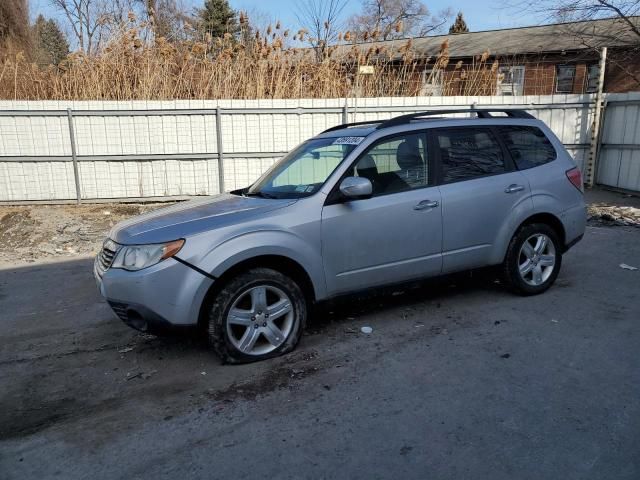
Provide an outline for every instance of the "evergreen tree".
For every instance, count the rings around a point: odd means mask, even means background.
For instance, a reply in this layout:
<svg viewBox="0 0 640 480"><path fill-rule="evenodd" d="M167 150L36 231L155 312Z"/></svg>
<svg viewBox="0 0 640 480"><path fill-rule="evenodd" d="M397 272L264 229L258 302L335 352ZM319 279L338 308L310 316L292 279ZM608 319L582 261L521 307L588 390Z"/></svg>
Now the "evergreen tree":
<svg viewBox="0 0 640 480"><path fill-rule="evenodd" d="M469 30L465 21L463 17L463 13L459 11L456 18L454 23L449 30L449 34L467 33Z"/></svg>
<svg viewBox="0 0 640 480"><path fill-rule="evenodd" d="M36 62L43 64L51 64L58 65L69 53L69 45L65 36L55 21L51 19L47 20L40 14L33 25L33 33Z"/></svg>
<svg viewBox="0 0 640 480"><path fill-rule="evenodd" d="M199 11L200 25L202 31L209 34L213 37L221 37L227 32L233 34L237 33L238 29L238 24L235 11L230 6L227 0L205 0L204 8Z"/></svg>

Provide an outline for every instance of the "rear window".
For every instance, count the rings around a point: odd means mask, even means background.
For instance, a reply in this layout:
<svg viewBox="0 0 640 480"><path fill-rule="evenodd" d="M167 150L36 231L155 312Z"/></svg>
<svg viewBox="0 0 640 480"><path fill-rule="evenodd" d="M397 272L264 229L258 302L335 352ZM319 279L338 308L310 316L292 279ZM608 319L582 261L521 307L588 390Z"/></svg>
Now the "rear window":
<svg viewBox="0 0 640 480"><path fill-rule="evenodd" d="M527 169L548 163L556 159L556 152L553 146L542 131L538 128L529 126L500 126L498 130L516 166L520 170Z"/></svg>

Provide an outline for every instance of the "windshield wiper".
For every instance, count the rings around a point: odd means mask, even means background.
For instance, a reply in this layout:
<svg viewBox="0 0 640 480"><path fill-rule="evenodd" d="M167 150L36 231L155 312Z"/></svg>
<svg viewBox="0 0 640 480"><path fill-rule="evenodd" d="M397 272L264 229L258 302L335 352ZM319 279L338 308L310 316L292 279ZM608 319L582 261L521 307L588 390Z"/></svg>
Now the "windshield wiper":
<svg viewBox="0 0 640 480"><path fill-rule="evenodd" d="M263 198L274 199L275 199L279 198L275 195L266 192L260 191L256 191L258 192L247 192L243 195L248 196L255 196Z"/></svg>

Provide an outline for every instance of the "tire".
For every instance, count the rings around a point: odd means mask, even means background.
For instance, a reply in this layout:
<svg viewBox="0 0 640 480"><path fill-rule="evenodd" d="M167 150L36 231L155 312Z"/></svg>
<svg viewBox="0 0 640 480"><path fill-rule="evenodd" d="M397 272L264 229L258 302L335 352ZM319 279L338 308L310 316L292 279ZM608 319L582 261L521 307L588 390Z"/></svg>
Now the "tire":
<svg viewBox="0 0 640 480"><path fill-rule="evenodd" d="M557 277L562 263L562 246L555 230L546 224L537 223L523 226L516 232L509 245L502 267L502 277L508 287L517 294L528 296L543 293L553 284ZM541 243L546 239L546 244Z"/></svg>
<svg viewBox="0 0 640 480"><path fill-rule="evenodd" d="M209 342L224 363L245 363L258 361L282 355L293 350L299 341L307 319L307 303L301 288L291 279L278 271L267 268L254 268L231 278L218 293L210 307L207 332Z"/></svg>

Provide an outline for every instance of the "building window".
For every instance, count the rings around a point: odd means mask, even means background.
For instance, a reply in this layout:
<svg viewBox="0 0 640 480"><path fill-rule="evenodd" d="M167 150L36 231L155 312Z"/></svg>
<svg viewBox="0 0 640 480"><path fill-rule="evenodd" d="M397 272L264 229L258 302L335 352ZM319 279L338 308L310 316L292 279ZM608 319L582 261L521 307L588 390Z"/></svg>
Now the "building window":
<svg viewBox="0 0 640 480"><path fill-rule="evenodd" d="M442 85L443 73L442 69L430 69L422 71L422 86L420 95L425 96L438 96L442 95Z"/></svg>
<svg viewBox="0 0 640 480"><path fill-rule="evenodd" d="M576 67L571 65L558 65L556 71L556 93L573 93L573 85L576 72Z"/></svg>
<svg viewBox="0 0 640 480"><path fill-rule="evenodd" d="M524 91L524 80L525 66L505 66L499 67L498 84L498 94L501 95L511 96L516 95L523 95Z"/></svg>
<svg viewBox="0 0 640 480"><path fill-rule="evenodd" d="M596 64L587 66L586 90L587 93L592 93L597 91L599 78L600 68L598 64Z"/></svg>

